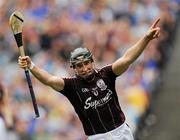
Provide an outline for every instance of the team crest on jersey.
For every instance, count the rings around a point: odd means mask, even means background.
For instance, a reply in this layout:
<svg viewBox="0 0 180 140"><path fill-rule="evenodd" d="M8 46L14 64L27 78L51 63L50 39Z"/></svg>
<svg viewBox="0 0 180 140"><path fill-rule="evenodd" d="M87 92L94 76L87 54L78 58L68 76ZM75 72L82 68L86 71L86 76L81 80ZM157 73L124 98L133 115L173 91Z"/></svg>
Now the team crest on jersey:
<svg viewBox="0 0 180 140"><path fill-rule="evenodd" d="M104 79L100 79L97 81L97 85L101 90L102 91L103 91L107 89L107 86L103 80Z"/></svg>
<svg viewBox="0 0 180 140"><path fill-rule="evenodd" d="M98 96L98 92L97 87L96 88L92 88L92 93L96 96Z"/></svg>

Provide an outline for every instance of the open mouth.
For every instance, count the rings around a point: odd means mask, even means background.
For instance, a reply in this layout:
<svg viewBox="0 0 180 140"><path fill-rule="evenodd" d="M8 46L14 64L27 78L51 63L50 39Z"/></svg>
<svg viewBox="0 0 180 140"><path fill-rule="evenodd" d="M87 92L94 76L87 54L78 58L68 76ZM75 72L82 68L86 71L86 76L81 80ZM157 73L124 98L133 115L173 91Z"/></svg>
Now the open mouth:
<svg viewBox="0 0 180 140"><path fill-rule="evenodd" d="M92 71L89 71L85 72L81 74L83 77L87 77L91 75L92 73Z"/></svg>

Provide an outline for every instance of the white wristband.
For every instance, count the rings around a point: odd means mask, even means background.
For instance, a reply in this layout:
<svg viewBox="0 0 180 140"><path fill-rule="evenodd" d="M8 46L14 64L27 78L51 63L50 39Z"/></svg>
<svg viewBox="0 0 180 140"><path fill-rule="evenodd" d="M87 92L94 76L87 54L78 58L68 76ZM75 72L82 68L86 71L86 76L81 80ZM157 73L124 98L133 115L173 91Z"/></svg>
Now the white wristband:
<svg viewBox="0 0 180 140"><path fill-rule="evenodd" d="M29 70L32 70L35 66L35 65L32 61L31 64L29 68Z"/></svg>

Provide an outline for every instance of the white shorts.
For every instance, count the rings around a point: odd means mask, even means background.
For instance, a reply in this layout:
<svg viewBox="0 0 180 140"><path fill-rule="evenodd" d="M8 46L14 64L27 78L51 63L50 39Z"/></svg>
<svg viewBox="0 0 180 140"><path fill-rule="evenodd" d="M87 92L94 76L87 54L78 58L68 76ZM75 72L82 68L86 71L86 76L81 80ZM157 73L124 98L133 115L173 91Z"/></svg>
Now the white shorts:
<svg viewBox="0 0 180 140"><path fill-rule="evenodd" d="M122 124L122 125L115 129L105 133L93 135L89 136L87 140L134 140L133 135L129 126L125 123Z"/></svg>

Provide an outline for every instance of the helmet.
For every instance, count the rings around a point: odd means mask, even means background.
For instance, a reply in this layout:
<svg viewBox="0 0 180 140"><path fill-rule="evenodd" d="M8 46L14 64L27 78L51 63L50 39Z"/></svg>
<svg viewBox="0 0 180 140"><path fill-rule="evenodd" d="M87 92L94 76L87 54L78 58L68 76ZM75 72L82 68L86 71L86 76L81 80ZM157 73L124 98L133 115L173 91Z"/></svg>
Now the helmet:
<svg viewBox="0 0 180 140"><path fill-rule="evenodd" d="M89 60L91 60L93 63L93 60L91 52L86 48L78 47L80 48L77 48L73 51L71 52L70 61L71 67L73 67L74 68L76 64Z"/></svg>

